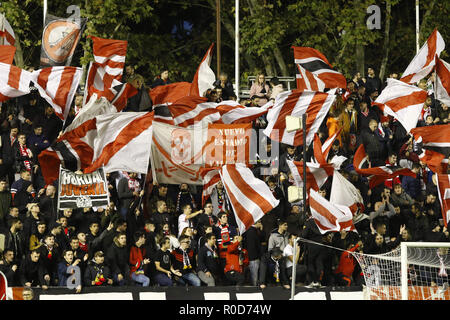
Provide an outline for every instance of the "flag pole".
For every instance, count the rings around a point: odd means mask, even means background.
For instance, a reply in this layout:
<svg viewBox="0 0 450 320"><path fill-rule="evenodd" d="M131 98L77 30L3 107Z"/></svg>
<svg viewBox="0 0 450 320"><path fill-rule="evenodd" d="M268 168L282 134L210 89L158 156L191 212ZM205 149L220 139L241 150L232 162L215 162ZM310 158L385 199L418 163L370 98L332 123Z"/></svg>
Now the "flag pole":
<svg viewBox="0 0 450 320"><path fill-rule="evenodd" d="M221 33L220 14L220 0L216 0L216 27L217 47L217 75L220 76L221 64Z"/></svg>
<svg viewBox="0 0 450 320"><path fill-rule="evenodd" d="M235 77L236 97L236 101L239 102L240 94L240 85L239 64L239 0L235 0Z"/></svg>
<svg viewBox="0 0 450 320"><path fill-rule="evenodd" d="M419 0L415 0L416 12L416 55L419 51L419 37L420 33L419 16Z"/></svg>
<svg viewBox="0 0 450 320"><path fill-rule="evenodd" d="M47 0L44 0L43 5L43 26L45 29L45 22L48 9Z"/></svg>
<svg viewBox="0 0 450 320"><path fill-rule="evenodd" d="M306 121L307 113L305 112L302 116L302 122L303 142L303 191L303 210L306 217L307 210L306 205L306 198L307 192L306 188L307 182L306 161L306 134Z"/></svg>

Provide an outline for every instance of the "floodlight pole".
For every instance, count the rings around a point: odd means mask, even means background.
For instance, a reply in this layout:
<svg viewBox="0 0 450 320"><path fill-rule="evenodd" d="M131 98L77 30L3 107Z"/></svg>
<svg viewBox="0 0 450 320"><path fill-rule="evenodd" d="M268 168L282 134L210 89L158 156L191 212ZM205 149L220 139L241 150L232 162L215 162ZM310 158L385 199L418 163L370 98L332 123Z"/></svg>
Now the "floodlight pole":
<svg viewBox="0 0 450 320"><path fill-rule="evenodd" d="M307 178L306 165L306 122L307 115L306 112L302 115L302 119L303 145L303 193L303 207L304 215L306 216L307 211L306 204L306 196L307 192L306 187Z"/></svg>

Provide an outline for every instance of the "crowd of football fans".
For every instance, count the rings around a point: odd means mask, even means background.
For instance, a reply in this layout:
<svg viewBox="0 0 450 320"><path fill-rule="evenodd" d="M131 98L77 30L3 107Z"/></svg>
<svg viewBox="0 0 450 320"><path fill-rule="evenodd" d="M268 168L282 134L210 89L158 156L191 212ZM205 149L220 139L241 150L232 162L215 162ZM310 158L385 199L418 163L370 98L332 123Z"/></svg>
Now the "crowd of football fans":
<svg viewBox="0 0 450 320"><path fill-rule="evenodd" d="M151 176L128 172L107 172L110 206L58 210L58 183L46 185L38 159L39 153L50 146L82 107L82 93L77 94L68 120L64 123L55 115L53 109L34 90L28 95L0 104L0 234L4 234L4 243L1 249L0 270L6 275L9 286L42 287L65 286L75 282L77 293L85 287L134 285L139 286L185 286L249 285L254 286L281 285L288 289L291 283L293 264L296 265L296 282L313 287L333 285L347 286L364 284L364 277L356 260L346 250L372 254L382 254L394 249L403 241L449 241L449 234L443 222L437 188L431 170L419 160L419 148L395 118L385 116L373 102L385 86L370 67L366 79L358 75L348 81L348 90L339 94L318 131L322 142L342 127L341 133L333 145L328 158L339 156L346 157L339 170L361 193L365 205L353 219L357 232L329 232L322 234L302 201L288 202L287 188L294 183L286 160L310 161L313 154L312 145L308 148L280 145L280 154L270 154L271 145L278 142L268 140L266 150L271 157L253 162L251 169L255 176L265 181L280 204L241 235L229 199L220 181L207 203L202 203L202 186L185 184L177 185L155 184ZM416 177L402 176L387 180L374 188L369 188L367 178L358 174L353 167L353 156L360 143L364 146L372 166L404 166L416 173ZM261 106L285 90L276 77L268 83L262 74L250 89L250 98L239 100L244 106ZM417 126L447 124L450 119L449 107L436 99L430 90ZM206 92L210 101L237 99L227 75L221 75L213 87ZM329 200L332 176L318 192ZM263 129L268 120L263 116L252 122L255 129ZM164 71L152 86L171 83ZM427 91L428 79L424 79L416 85ZM294 253L294 244L300 237L311 242L297 241L299 249ZM129 112L134 110L131 104L139 105L139 101L130 101ZM132 77L133 68L127 68L127 76ZM436 283L443 280L431 279Z"/></svg>

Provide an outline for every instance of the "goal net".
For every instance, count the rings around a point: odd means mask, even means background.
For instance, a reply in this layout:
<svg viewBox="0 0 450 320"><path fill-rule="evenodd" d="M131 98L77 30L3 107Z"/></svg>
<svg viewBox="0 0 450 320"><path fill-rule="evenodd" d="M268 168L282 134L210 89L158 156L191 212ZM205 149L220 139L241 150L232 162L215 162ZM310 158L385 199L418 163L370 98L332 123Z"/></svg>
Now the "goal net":
<svg viewBox="0 0 450 320"><path fill-rule="evenodd" d="M450 292L448 288L449 283L450 265L450 243L410 242L402 242L400 246L388 253L380 255L373 255L353 253L363 272L365 281L364 293L365 299L372 300L450 300Z"/></svg>

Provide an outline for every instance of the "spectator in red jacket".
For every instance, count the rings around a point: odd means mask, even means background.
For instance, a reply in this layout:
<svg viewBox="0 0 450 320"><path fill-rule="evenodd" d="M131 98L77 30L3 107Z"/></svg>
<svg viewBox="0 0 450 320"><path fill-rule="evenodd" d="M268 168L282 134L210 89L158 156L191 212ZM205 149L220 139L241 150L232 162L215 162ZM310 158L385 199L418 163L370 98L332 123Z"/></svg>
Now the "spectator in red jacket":
<svg viewBox="0 0 450 320"><path fill-rule="evenodd" d="M245 278L244 272L249 263L248 255L247 250L243 249L241 245L242 240L242 236L235 236L232 241L227 247L226 256L226 262L224 270L225 278L232 284L239 286L243 285Z"/></svg>
<svg viewBox="0 0 450 320"><path fill-rule="evenodd" d="M137 231L134 235L135 244L130 248L130 257L129 261L130 265L130 275L131 279L140 284L144 287L148 287L150 283L149 277L145 275L146 271L146 266L150 263L150 259L144 258L146 255L145 248L143 247L146 241L144 232Z"/></svg>
<svg viewBox="0 0 450 320"><path fill-rule="evenodd" d="M337 284L343 286L350 286L352 283L352 275L355 269L357 262L353 256L352 252L355 252L358 248L362 248L362 241L360 240L355 246L354 243L350 243L347 248L348 250L342 253L340 257L340 261L338 266L335 271Z"/></svg>

